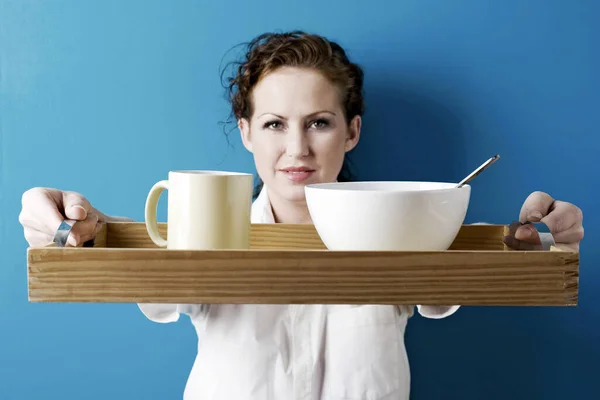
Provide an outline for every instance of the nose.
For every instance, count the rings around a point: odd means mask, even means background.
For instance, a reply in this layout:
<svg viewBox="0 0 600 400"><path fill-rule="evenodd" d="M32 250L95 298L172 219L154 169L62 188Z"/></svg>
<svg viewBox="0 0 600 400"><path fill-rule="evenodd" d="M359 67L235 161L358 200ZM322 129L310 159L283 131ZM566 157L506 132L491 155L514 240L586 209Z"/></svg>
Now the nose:
<svg viewBox="0 0 600 400"><path fill-rule="evenodd" d="M299 129L290 129L287 134L286 151L286 155L289 157L304 157L309 155L309 142L308 144L307 136L303 130Z"/></svg>

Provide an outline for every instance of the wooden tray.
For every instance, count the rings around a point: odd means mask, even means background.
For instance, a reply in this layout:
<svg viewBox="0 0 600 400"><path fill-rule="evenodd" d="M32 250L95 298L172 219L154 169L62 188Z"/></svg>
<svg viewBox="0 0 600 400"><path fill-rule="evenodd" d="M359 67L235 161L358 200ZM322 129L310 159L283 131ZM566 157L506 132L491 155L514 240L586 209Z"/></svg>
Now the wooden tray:
<svg viewBox="0 0 600 400"><path fill-rule="evenodd" d="M159 248L149 239L144 223L108 223L98 236L94 248L64 248L48 247L28 249L28 288L30 302L210 303L347 304L497 305L574 306L578 300L579 253L555 247L548 251L511 251L501 240L508 227L503 225L464 225L449 251L396 252L328 251L312 225L253 224L251 231L251 250L213 251L168 250ZM165 238L167 226L164 222L158 226Z"/></svg>

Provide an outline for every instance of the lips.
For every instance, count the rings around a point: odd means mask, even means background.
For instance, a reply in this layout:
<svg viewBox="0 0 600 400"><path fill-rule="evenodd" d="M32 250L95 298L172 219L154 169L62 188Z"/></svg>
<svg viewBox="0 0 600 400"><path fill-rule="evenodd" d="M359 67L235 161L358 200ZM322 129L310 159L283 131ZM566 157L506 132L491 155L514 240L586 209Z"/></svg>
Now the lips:
<svg viewBox="0 0 600 400"><path fill-rule="evenodd" d="M314 171L314 170L307 167L286 167L288 168L283 168L282 171L287 172L309 172Z"/></svg>
<svg viewBox="0 0 600 400"><path fill-rule="evenodd" d="M296 183L305 181L311 177L314 174L315 170L304 166L297 167L287 167L280 170L289 180Z"/></svg>

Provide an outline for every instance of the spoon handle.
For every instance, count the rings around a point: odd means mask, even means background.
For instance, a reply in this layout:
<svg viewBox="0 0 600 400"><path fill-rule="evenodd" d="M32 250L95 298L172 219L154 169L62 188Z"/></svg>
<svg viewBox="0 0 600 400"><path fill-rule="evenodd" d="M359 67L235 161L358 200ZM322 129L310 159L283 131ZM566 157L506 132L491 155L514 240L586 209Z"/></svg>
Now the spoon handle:
<svg viewBox="0 0 600 400"><path fill-rule="evenodd" d="M459 188L469 182L500 158L500 156L499 155L495 155L486 161L460 182L456 187Z"/></svg>

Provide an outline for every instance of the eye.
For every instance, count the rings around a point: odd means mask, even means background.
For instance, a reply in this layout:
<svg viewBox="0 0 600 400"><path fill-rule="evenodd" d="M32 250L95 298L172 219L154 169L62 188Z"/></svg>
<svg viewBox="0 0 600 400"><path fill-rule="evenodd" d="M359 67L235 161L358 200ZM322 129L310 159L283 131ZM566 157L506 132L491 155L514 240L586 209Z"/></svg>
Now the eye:
<svg viewBox="0 0 600 400"><path fill-rule="evenodd" d="M283 124L279 121L268 121L263 125L263 129L266 129L279 130L283 129Z"/></svg>
<svg viewBox="0 0 600 400"><path fill-rule="evenodd" d="M328 120L326 119L319 119L312 122L311 127L313 127L316 129L324 129L330 126L330 124Z"/></svg>

